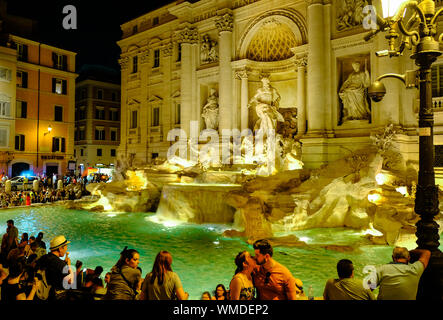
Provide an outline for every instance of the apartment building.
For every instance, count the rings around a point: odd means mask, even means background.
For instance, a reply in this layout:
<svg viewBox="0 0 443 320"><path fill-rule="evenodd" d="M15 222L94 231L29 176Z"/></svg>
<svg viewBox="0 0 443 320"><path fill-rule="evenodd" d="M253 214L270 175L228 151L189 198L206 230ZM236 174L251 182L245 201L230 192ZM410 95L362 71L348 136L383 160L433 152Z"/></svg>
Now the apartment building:
<svg viewBox="0 0 443 320"><path fill-rule="evenodd" d="M77 163L77 170L82 174L87 170L110 174L115 166L116 154L120 141L120 72L107 67L96 65L85 65L79 72L79 76L77 80L76 89L75 130L75 147L74 152Z"/></svg>

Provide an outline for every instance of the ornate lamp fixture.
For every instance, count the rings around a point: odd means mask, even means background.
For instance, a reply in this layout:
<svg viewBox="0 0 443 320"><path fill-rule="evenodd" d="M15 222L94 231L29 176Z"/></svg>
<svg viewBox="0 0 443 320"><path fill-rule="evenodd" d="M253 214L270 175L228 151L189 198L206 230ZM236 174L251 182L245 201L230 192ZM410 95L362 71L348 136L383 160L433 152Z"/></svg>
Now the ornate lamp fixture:
<svg viewBox="0 0 443 320"><path fill-rule="evenodd" d="M435 2L431 0L424 0L420 2L407 0L381 0L384 17L377 16L378 29L371 31L365 38L366 42L380 31L387 32L388 50L380 51L375 54L379 57L387 56L394 57L401 56L405 48L414 50L411 57L420 68L416 71L408 71L405 75L393 74L386 74L379 77L368 89L368 93L372 100L377 102L382 100L387 90L381 80L388 77L396 78L404 82L407 88L419 88L420 94L419 129L419 165L418 182L415 203L415 211L421 218L416 224L417 229L416 233L418 248L430 250L432 254L429 264L421 278L417 295L417 299L436 299L441 300L443 296L443 255L439 248L439 226L435 220L435 216L439 214L438 199L438 188L435 184L433 134L434 118L433 120L431 66L442 53L439 49L439 44L443 39L443 34L440 34L436 41L437 29L437 18L443 13L443 9L435 11Z"/></svg>

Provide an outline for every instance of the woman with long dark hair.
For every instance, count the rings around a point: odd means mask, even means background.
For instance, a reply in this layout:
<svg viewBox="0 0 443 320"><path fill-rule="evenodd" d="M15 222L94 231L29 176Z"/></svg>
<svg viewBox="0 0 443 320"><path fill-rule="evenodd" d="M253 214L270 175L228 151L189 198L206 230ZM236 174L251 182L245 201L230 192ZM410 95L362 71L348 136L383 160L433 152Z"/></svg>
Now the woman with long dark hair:
<svg viewBox="0 0 443 320"><path fill-rule="evenodd" d="M235 261L236 267L235 274L230 284L230 300L253 300L255 295L255 290L251 274L256 265L254 260L251 256L248 251L242 251L236 256Z"/></svg>
<svg viewBox="0 0 443 320"><path fill-rule="evenodd" d="M216 287L215 291L214 292L214 296L210 299L215 300L227 300L227 295L228 293L224 285L222 284L218 284Z"/></svg>
<svg viewBox="0 0 443 320"><path fill-rule="evenodd" d="M134 249L127 249L126 246L120 254L120 258L114 267L111 268L111 274L109 283L107 287L107 292L103 300L134 300L137 295L137 291L140 289L141 271L138 267L140 254Z"/></svg>
<svg viewBox="0 0 443 320"><path fill-rule="evenodd" d="M189 295L184 290L179 277L176 273L172 271L172 255L167 251L160 251L157 255L153 267L152 272L148 273L145 278L142 287L142 291L140 296L140 300L187 300Z"/></svg>

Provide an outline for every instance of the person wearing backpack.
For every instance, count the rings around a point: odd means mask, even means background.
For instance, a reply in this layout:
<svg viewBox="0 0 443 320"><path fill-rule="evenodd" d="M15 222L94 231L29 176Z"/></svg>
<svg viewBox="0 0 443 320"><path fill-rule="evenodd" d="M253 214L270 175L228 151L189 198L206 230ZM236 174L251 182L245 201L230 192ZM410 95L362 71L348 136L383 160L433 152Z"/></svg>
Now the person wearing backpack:
<svg viewBox="0 0 443 320"><path fill-rule="evenodd" d="M107 287L107 292L103 299L104 300L135 300L136 297L141 286L141 271L138 267L139 261L139 254L136 250L125 247L120 254L120 258L114 267L111 268L111 272L110 281Z"/></svg>
<svg viewBox="0 0 443 320"><path fill-rule="evenodd" d="M50 252L39 259L37 263L37 270L45 270L45 276L47 283L50 287L48 300L52 300L56 299L56 296L61 294L65 291L64 282L65 277L72 273L70 266L71 262L68 256L70 252L67 252L69 242L62 234L52 239L50 243ZM60 259L65 256L64 260Z"/></svg>

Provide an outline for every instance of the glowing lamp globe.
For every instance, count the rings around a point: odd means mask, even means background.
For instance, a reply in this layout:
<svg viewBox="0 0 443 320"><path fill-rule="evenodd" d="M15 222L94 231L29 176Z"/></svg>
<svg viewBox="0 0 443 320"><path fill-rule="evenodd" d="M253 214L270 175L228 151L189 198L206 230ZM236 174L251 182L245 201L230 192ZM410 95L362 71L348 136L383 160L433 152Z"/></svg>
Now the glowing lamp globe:
<svg viewBox="0 0 443 320"><path fill-rule="evenodd" d="M381 4L383 12L383 18L388 19L386 18L391 18L395 15L402 4L409 0L381 0Z"/></svg>

